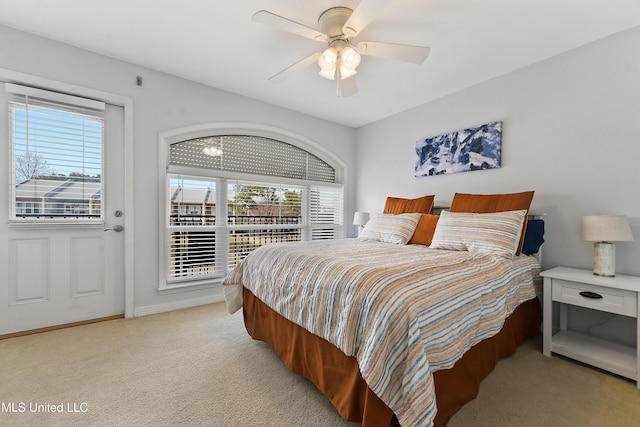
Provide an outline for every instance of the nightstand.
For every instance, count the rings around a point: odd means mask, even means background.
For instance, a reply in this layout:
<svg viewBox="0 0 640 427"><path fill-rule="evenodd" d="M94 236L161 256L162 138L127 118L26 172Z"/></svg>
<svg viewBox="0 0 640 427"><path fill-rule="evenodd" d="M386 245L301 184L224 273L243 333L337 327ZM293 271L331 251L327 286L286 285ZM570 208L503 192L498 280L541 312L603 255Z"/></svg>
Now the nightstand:
<svg viewBox="0 0 640 427"><path fill-rule="evenodd" d="M640 323L639 319L640 305L640 277L619 275L612 277L603 277L595 275L589 270L561 267L557 267L540 273L544 279L543 312L543 354L549 357L552 353L557 353L628 378L636 380L636 384L640 389L640 358L637 344L635 348L568 330L568 304L636 318L637 343L640 343ZM552 330L553 318L552 302L560 303L559 322L560 330L554 335Z"/></svg>

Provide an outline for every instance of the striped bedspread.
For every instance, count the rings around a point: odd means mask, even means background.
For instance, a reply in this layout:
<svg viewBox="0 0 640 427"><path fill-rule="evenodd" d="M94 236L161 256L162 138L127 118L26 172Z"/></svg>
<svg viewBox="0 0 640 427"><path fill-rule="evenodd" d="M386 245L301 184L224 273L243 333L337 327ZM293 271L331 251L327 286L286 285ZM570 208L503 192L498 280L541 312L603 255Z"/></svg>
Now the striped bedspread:
<svg viewBox="0 0 640 427"><path fill-rule="evenodd" d="M241 306L230 297L244 286L265 303L284 317L332 343L348 355L358 359L361 374L369 386L394 412L403 426L432 426L436 410L432 372L450 367L474 344L497 333L505 320L519 304L536 296L534 282L539 272L539 263L531 256L519 256L512 260L487 255L432 249L419 245L398 245L353 239L274 244L261 247L252 253L228 275L224 283L230 312Z"/></svg>

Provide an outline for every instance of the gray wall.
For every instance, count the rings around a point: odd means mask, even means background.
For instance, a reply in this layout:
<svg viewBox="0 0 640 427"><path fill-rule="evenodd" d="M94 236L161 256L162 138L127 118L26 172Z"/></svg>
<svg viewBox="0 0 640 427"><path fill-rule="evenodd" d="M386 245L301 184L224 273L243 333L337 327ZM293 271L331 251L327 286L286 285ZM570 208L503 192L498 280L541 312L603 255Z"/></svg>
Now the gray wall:
<svg viewBox="0 0 640 427"><path fill-rule="evenodd" d="M211 294L211 290L194 291L160 296L157 291L159 278L157 249L159 240L158 231L158 136L160 132L192 125L219 122L248 122L272 126L303 136L325 147L347 165L347 218L353 215L353 188L355 177L354 129L317 119L284 109L103 56L98 55L50 40L0 26L0 67L36 76L130 97L134 104L134 154L135 172L134 176L135 212L135 294L134 303L136 308L171 303L182 300L203 297ZM143 77L143 87L136 86L135 81L138 75Z"/></svg>
<svg viewBox="0 0 640 427"><path fill-rule="evenodd" d="M640 139L638 128L640 117L640 26L591 44L358 129L357 136L358 164L356 210L381 212L386 196L413 197L435 193L437 204L448 205L455 192L494 193L535 190L532 211L546 213L546 241L543 254L543 269L561 265L592 268L593 243L580 241L581 218L585 215L612 214L628 214L636 241L617 243L617 272L640 275L640 171ZM415 140L490 122L503 120L502 168L440 176L414 178Z"/></svg>

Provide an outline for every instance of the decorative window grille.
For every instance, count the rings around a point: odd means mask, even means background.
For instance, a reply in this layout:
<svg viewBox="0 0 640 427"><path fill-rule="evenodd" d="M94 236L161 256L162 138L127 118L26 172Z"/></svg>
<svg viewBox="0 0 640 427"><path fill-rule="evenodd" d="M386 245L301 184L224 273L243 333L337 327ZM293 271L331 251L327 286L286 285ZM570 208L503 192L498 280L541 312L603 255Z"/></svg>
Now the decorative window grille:
<svg viewBox="0 0 640 427"><path fill-rule="evenodd" d="M336 182L335 169L316 156L296 146L269 138L250 136L227 135L193 139L172 144L169 153L167 224L166 279L168 287L176 282L197 281L222 277L257 247L271 243L337 238L342 237L342 186ZM202 153L207 147L217 154L213 156Z"/></svg>
<svg viewBox="0 0 640 427"><path fill-rule="evenodd" d="M8 106L12 171L12 205L10 221L15 222L66 222L75 221L90 222L103 221L103 175L104 103L88 99L6 83L6 90L9 96Z"/></svg>
<svg viewBox="0 0 640 427"><path fill-rule="evenodd" d="M303 180L335 183L335 169L314 155L300 148L287 143L264 137L235 135L226 135L194 139L170 145L170 165L204 168L211 170L242 173L251 175L272 176ZM223 153L219 156L208 156L202 151L206 147L214 147Z"/></svg>

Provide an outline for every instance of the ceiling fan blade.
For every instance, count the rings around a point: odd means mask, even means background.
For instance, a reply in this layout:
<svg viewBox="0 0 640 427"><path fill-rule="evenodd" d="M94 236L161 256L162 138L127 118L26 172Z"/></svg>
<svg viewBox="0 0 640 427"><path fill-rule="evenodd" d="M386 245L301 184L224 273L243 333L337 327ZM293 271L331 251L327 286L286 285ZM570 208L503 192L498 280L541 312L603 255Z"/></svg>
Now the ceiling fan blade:
<svg viewBox="0 0 640 427"><path fill-rule="evenodd" d="M356 47L358 52L363 55L385 58L418 64L422 64L426 59L431 51L429 47L399 44L376 42L363 41L363 42L358 43Z"/></svg>
<svg viewBox="0 0 640 427"><path fill-rule="evenodd" d="M261 23L298 35L314 40L325 42L329 40L328 36L314 29L299 23L264 10L262 10L255 13L252 18L255 21Z"/></svg>
<svg viewBox="0 0 640 427"><path fill-rule="evenodd" d="M337 78L337 95L340 97L346 97L354 95L358 91L355 76L353 76L347 79Z"/></svg>
<svg viewBox="0 0 640 427"><path fill-rule="evenodd" d="M278 83L282 81L290 74L306 67L316 62L321 54L321 52L317 52L297 62L292 65L269 78L269 80L275 83Z"/></svg>
<svg viewBox="0 0 640 427"><path fill-rule="evenodd" d="M360 2L343 27L343 34L350 38L354 37L362 31L370 22L374 20L391 1L392 0L361 0Z"/></svg>

